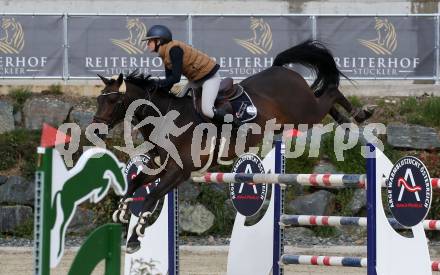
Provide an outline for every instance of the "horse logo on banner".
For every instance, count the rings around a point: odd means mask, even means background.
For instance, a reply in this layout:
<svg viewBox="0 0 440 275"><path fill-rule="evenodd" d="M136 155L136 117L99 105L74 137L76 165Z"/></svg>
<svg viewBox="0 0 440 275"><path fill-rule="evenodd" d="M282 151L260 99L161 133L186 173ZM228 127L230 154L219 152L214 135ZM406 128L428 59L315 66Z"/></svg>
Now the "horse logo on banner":
<svg viewBox="0 0 440 275"><path fill-rule="evenodd" d="M139 20L139 18L134 18L132 19L127 19L126 27L129 32L129 36L124 39L111 39L111 43L119 47L129 54L143 54L147 49L147 41L140 41L146 36L147 30L146 25Z"/></svg>
<svg viewBox="0 0 440 275"><path fill-rule="evenodd" d="M395 28L393 24L386 19L375 18L375 25L374 27L377 33L377 37L373 39L369 40L359 39L358 40L362 45L368 48L378 55L390 55L396 50L397 46L397 36Z"/></svg>
<svg viewBox="0 0 440 275"><path fill-rule="evenodd" d="M25 40L24 39L24 34L23 29L21 23L15 20L15 18L10 18L6 17L2 19L1 23L0 42L0 52L7 54L17 54L23 49Z"/></svg>
<svg viewBox="0 0 440 275"><path fill-rule="evenodd" d="M250 18L250 28L252 32L252 37L247 39L234 39L236 43L246 49L253 54L259 55L266 54L272 49L273 42L272 33L270 25L261 18L259 19L254 18Z"/></svg>
<svg viewBox="0 0 440 275"><path fill-rule="evenodd" d="M124 173L125 165L119 162L115 156L111 152L101 148L93 148L86 151L80 158L77 163L71 170L67 170L60 158L59 153L55 151L56 155L53 167L53 178L56 179L52 190L51 217L50 227L51 229L51 267L56 266L64 253L65 236L67 228L75 213L77 206L87 200L94 203L99 202L107 193L111 185L117 194L125 194L127 187Z"/></svg>

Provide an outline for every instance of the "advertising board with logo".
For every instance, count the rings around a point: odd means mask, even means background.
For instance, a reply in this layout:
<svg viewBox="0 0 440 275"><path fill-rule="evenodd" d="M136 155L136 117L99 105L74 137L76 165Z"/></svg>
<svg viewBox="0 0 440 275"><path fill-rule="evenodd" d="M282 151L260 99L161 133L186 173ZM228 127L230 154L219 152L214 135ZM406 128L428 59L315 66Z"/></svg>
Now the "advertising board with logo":
<svg viewBox="0 0 440 275"><path fill-rule="evenodd" d="M156 53L151 53L148 51L146 41L142 41L148 30L153 25L160 24L168 26L173 34L173 39L180 40L186 42L188 37L187 16L118 16L70 16L68 21L69 45L69 68L70 76L77 77L93 77L99 74L106 76L112 76L120 73L127 74L137 69L140 73L149 74L156 76L160 76L164 75L164 68L161 60Z"/></svg>
<svg viewBox="0 0 440 275"><path fill-rule="evenodd" d="M393 215L399 223L405 226L410 227L414 226L424 220L429 211L432 200L432 186L429 173L425 165L417 158L409 156L410 157L404 157L398 160L391 171L387 184L388 205Z"/></svg>
<svg viewBox="0 0 440 275"><path fill-rule="evenodd" d="M0 77L35 77L42 76L61 77L63 74L63 57L64 53L63 40L63 16L51 16L3 15L0 19Z"/></svg>
<svg viewBox="0 0 440 275"><path fill-rule="evenodd" d="M394 79L399 78L418 79L435 79L437 75L437 57L439 49L436 45L436 40L439 35L437 17L428 15L404 16L259 16L244 15L236 16L206 15L77 15L73 14L61 15L0 15L0 77L5 78L27 77L80 78L96 77L97 73L108 77L121 73L127 74L137 68L140 73L164 76L163 62L157 54L148 52L146 42L141 40L152 25L161 24L168 26L173 33L174 39L189 42L215 59L220 66L220 77L246 78L270 67L277 54L301 42L314 37L323 42L334 54L337 65L344 74L352 78L375 78ZM305 77L312 77L311 71L297 65L290 66Z"/></svg>
<svg viewBox="0 0 440 275"><path fill-rule="evenodd" d="M340 70L349 77L387 78L406 77L433 77L436 71L435 64L435 17L398 16L384 17L372 17L362 16L350 17L318 16L317 21L317 38L327 43L335 56L335 60Z"/></svg>
<svg viewBox="0 0 440 275"><path fill-rule="evenodd" d="M214 58L220 66L220 76L225 77L245 78L257 73L271 66L275 57L278 53L291 47L307 39L312 38L312 23L311 18L307 16L301 17L261 16L262 17L242 16L232 16L228 17L218 16L193 16L192 21L193 45L198 48L204 51ZM308 72L304 70L302 73L308 76Z"/></svg>
<svg viewBox="0 0 440 275"><path fill-rule="evenodd" d="M261 184L245 183L230 183L230 198L235 209L241 214L248 217L256 214L261 209L266 198L268 184ZM262 162L260 158L254 154L247 153L240 156L240 157L235 163L233 167L233 173L266 173Z"/></svg>

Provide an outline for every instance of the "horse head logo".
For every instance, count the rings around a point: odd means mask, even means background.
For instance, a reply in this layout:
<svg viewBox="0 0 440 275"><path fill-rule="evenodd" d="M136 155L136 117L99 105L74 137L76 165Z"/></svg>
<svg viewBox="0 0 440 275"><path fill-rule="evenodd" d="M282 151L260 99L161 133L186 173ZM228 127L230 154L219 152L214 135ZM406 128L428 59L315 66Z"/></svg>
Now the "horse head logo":
<svg viewBox="0 0 440 275"><path fill-rule="evenodd" d="M15 20L15 18L2 18L1 27L0 48L0 52L7 54L17 54L23 49L24 45L24 34L23 29L20 23Z"/></svg>
<svg viewBox="0 0 440 275"><path fill-rule="evenodd" d="M234 39L236 43L243 47L249 51L253 54L259 54L257 55L266 54L271 50L273 44L272 33L270 25L261 18L260 19L254 18L250 18L250 28L252 32L252 37L247 39Z"/></svg>
<svg viewBox="0 0 440 275"><path fill-rule="evenodd" d="M129 33L128 37L124 39L111 39L112 43L113 44L119 47L125 51L129 54L140 54L144 53L147 49L147 42L141 40L146 36L147 30L145 24L141 22L137 17L133 19L127 19L126 27Z"/></svg>
<svg viewBox="0 0 440 275"><path fill-rule="evenodd" d="M375 18L375 29L377 33L377 37L373 39L369 40L359 39L358 40L362 45L368 48L378 55L390 55L396 50L397 46L397 36L395 28L393 24L386 19Z"/></svg>
<svg viewBox="0 0 440 275"><path fill-rule="evenodd" d="M53 190L51 213L52 211L51 230L51 242L53 245L55 262L59 262L63 254L64 248L64 239L66 230L75 213L77 206L83 202L89 200L94 203L99 202L107 193L111 185L117 194L121 195L125 193L127 188L127 184L124 174L125 165L119 162L111 152L101 148L93 148L86 151L81 157L75 167L65 173L54 178L59 178L66 179L59 190Z"/></svg>

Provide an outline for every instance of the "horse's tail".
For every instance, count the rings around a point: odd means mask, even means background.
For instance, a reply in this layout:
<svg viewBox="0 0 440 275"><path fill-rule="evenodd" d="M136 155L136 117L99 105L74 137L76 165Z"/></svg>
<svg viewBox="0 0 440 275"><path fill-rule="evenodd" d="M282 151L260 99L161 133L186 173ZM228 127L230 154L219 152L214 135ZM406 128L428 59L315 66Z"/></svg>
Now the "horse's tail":
<svg viewBox="0 0 440 275"><path fill-rule="evenodd" d="M300 64L308 68L312 69L316 76L315 80L311 86L317 96L319 96L330 87L334 86L338 88L340 80L340 75L348 79L338 68L330 51L320 42L316 40L308 40L301 43L278 54L274 59L273 66L282 66L286 64L293 63Z"/></svg>

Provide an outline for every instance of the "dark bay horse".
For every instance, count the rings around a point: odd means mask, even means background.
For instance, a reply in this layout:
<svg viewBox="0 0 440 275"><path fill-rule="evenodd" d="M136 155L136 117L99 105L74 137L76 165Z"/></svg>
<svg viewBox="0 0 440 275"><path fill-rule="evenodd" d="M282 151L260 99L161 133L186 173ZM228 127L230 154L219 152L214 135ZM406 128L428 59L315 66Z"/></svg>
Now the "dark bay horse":
<svg viewBox="0 0 440 275"><path fill-rule="evenodd" d="M371 114L363 110L354 111L351 105L338 89L340 78L342 74L338 69L330 52L317 41L306 41L277 55L273 66L244 80L240 84L250 96L258 111L256 118L252 122L261 126L262 132L249 134L246 139L246 147L255 146L263 139L266 122L274 118L278 124L307 124L311 126L320 122L330 111L335 115L339 115L332 105L336 103L341 105L351 114L357 113L355 118L358 122L368 118ZM177 136L169 135L169 141L175 145L181 159L182 167L174 158L168 158L169 150L156 146L153 152L165 167L161 173L154 175L140 173L134 180L121 202L117 211L127 209L126 205L135 190L145 182L151 182L160 177L162 183L150 193L149 198L145 202L139 221L127 245L127 252L132 253L139 249L138 236L143 234L146 223L146 217L159 199L190 177L191 172L199 170L204 167L209 160L209 154L202 155L199 163L193 159L192 144L194 129L202 122L198 114L194 110L192 99L188 97L177 98L166 91L157 88L154 81L148 77L132 73L125 78L126 93L118 91L124 80L121 74L117 80L101 77L105 85L104 91L98 97L98 108L93 121L107 124L110 128L122 120L130 104L137 99L146 99L154 104L163 116L173 110L180 114L174 121L175 125L180 128L192 123L184 132ZM300 74L283 66L290 63L299 63L312 69L316 74L316 80L310 87ZM230 142L226 144L222 159L229 160L235 157L235 139L238 130L233 130ZM136 109L135 116L139 121L149 116L158 117L157 111L151 107L145 107ZM154 127L148 123L140 129L145 140L149 140ZM212 165L216 164L219 143L217 139ZM151 168L158 167L154 161L150 161ZM205 136L203 144L209 143ZM122 216L128 214L121 212Z"/></svg>

